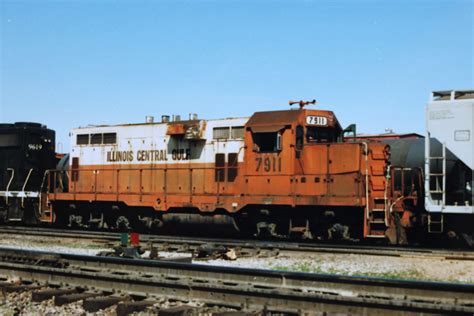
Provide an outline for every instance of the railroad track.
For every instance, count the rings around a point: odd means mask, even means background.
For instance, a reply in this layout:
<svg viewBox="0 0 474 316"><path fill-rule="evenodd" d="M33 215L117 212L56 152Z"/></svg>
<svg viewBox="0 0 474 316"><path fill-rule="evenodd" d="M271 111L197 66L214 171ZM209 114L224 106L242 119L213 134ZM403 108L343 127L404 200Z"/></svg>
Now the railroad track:
<svg viewBox="0 0 474 316"><path fill-rule="evenodd" d="M268 253L292 254L297 253L319 253L350 254L391 257L406 257L413 258L415 257L445 259L446 260L459 260L474 261L474 251L458 250L395 247L387 246L345 245L336 245L320 244L305 242L292 242L249 240L226 239L218 238L186 237L142 234L140 237L142 244L152 244L160 247L161 250L181 252L195 252L203 247L214 245L229 248L238 248L242 253L251 254L260 251ZM0 226L0 234L34 236L38 236L50 238L71 238L89 240L106 245L116 244L120 239L120 233L112 232L91 231L79 230L65 230L53 228L41 228L6 226Z"/></svg>
<svg viewBox="0 0 474 316"><path fill-rule="evenodd" d="M389 280L377 278L354 277L221 267L183 263L73 255L0 248L0 275L6 278L19 278L25 283L41 286L47 285L57 289L49 291L49 297L54 296L65 302L94 299L106 292L112 295L112 303L118 303L125 297L141 297L143 302L153 302L163 298L182 301L195 300L207 305L225 306L244 312L255 310L279 313L298 313L313 312L367 314L417 314L421 313L444 314L474 314L474 285L396 280Z"/></svg>

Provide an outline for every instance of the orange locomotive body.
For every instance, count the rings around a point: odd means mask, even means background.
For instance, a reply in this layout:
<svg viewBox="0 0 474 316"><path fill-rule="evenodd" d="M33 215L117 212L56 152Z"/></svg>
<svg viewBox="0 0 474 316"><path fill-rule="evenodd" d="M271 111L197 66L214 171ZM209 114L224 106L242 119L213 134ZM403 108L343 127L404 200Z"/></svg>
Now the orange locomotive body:
<svg viewBox="0 0 474 316"><path fill-rule="evenodd" d="M112 227L134 227L142 225L158 229L171 229L176 224L215 224L255 234L285 235L300 234L308 238L384 238L391 225L390 214L387 213L389 200L386 174L388 154L387 146L377 142L357 142L344 139L344 132L332 111L306 109L302 107L296 110L257 112L249 118L233 118L218 120L199 120L195 116L185 121L164 119L159 123L150 123L79 128L71 132L70 166L49 173L48 193L43 200L43 220L70 225L94 225Z"/></svg>

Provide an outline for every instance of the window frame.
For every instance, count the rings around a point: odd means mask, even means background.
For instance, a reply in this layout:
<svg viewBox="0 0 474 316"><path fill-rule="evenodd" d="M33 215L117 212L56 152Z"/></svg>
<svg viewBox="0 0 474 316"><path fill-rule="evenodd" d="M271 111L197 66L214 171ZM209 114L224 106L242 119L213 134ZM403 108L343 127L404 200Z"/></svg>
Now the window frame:
<svg viewBox="0 0 474 316"><path fill-rule="evenodd" d="M113 145L117 144L117 132L109 132L105 133L96 133L80 134L76 134L76 145L79 146L90 145L94 146L105 145ZM99 137L97 136L100 135L100 142L98 142L98 138L94 138L95 137ZM87 138L87 143L85 140L86 136Z"/></svg>
<svg viewBox="0 0 474 316"><path fill-rule="evenodd" d="M233 126L231 127L231 131L230 133L231 139L244 139L245 137L245 126ZM240 134L240 130L241 131L241 135L236 136L234 133L234 130L238 130Z"/></svg>
<svg viewBox="0 0 474 316"><path fill-rule="evenodd" d="M216 126L218 127L213 127L213 135L212 135L214 140L226 140L230 139L231 133L231 127L229 126ZM226 138L224 134L224 137L216 137L216 131L226 131L227 135L227 137Z"/></svg>
<svg viewBox="0 0 474 316"><path fill-rule="evenodd" d="M90 136L90 145L102 145L103 143L103 133L91 133ZM100 142L99 142L97 137L100 137Z"/></svg>
<svg viewBox="0 0 474 316"><path fill-rule="evenodd" d="M226 178L226 157L224 153L216 153L215 156L215 182L219 183L220 182L225 182Z"/></svg>
<svg viewBox="0 0 474 316"><path fill-rule="evenodd" d="M256 144L256 149L255 151L259 153L268 153L281 152L283 147L282 140L283 136L281 131L276 131L278 132L271 132L253 133L253 142L255 146ZM275 134L274 137L274 144L273 149L269 150L262 150L260 145L257 142L257 138L263 137L261 136L257 136L264 134Z"/></svg>
<svg viewBox="0 0 474 316"><path fill-rule="evenodd" d="M115 132L110 132L108 133L103 133L102 140L102 144L107 145L112 145L117 144L117 133ZM106 137L109 137L107 136L112 136L113 141L107 141L106 143Z"/></svg>
<svg viewBox="0 0 474 316"><path fill-rule="evenodd" d="M79 180L79 157L72 157L71 168L71 182L78 182Z"/></svg>
<svg viewBox="0 0 474 316"><path fill-rule="evenodd" d="M230 182L234 182L238 175L238 153L228 153L227 156L228 161L227 168L227 181Z"/></svg>
<svg viewBox="0 0 474 316"><path fill-rule="evenodd" d="M90 143L90 134L76 134L76 145L81 146L85 145L89 145ZM83 139L87 138L87 142L79 142L80 138L85 138Z"/></svg>

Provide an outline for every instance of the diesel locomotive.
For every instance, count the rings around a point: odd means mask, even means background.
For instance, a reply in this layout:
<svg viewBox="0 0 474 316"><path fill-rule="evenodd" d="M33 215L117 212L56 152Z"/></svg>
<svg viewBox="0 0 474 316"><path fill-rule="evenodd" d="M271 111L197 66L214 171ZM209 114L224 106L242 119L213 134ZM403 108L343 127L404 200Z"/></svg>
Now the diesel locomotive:
<svg viewBox="0 0 474 316"><path fill-rule="evenodd" d="M164 228L178 224L196 227L200 224L223 226L240 231L278 235L301 234L309 238L323 234L336 223L345 226L354 237L385 237L384 211L386 182L385 173L388 155L388 146L375 142L344 142L343 130L333 112L302 108L295 110L258 112L249 118L229 118L218 120L200 120L195 117L185 121L175 119L168 123L166 117L159 123L88 127L71 130L70 170L50 171L48 200L56 221L69 225L81 226L94 224L100 227L136 226L141 224L149 227ZM64 178L68 179L68 185L64 185Z"/></svg>
<svg viewBox="0 0 474 316"><path fill-rule="evenodd" d="M4 183L3 219L18 219L10 209L26 210L23 195L36 205L32 214L41 222L64 226L127 229L143 228L157 232L168 231L178 233L194 230L205 232L221 230L256 235L267 235L280 237L297 236L310 239L388 240L391 244L405 244L439 236L461 239L472 244L474 211L472 190L474 102L474 91L434 92L427 108L427 131L425 139L381 141L356 137L354 124L344 129L333 112L308 108L308 102L297 102L299 109L257 112L250 117L201 120L194 114L184 121L177 116L163 116L159 123L148 117L145 123L81 127L72 130L70 150L55 167L54 140L44 164L39 182L35 182L37 194L27 193ZM10 168L11 160L2 167Z"/></svg>
<svg viewBox="0 0 474 316"><path fill-rule="evenodd" d="M0 124L0 220L9 222L22 221L35 222L39 217L40 208L39 207L43 181L47 170L56 168L55 143L55 132L49 129L45 126L37 123L18 122L13 124Z"/></svg>

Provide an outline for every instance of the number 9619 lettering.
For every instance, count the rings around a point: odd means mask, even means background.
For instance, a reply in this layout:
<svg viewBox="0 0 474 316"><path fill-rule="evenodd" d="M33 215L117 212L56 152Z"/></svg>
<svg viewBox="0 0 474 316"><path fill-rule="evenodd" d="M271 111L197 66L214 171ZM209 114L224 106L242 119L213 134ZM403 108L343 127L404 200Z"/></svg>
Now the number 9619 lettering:
<svg viewBox="0 0 474 316"><path fill-rule="evenodd" d="M28 144L28 148L29 150L33 150L38 151L42 149L42 144Z"/></svg>

